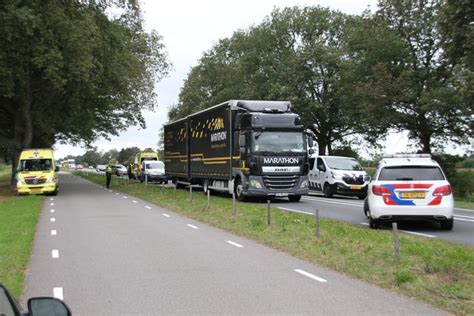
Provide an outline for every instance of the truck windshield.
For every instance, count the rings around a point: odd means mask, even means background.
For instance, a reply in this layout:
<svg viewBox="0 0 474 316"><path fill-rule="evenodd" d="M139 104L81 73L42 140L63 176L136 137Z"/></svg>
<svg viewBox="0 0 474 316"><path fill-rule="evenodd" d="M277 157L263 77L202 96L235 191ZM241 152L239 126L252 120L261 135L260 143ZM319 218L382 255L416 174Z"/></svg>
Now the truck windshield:
<svg viewBox="0 0 474 316"><path fill-rule="evenodd" d="M329 167L329 168L339 170L364 171L363 170L363 169L356 160L347 158L326 157L324 158Z"/></svg>
<svg viewBox="0 0 474 316"><path fill-rule="evenodd" d="M147 163L146 165L146 169L163 169L164 167L164 166L163 162L159 161L155 161L157 162Z"/></svg>
<svg viewBox="0 0 474 316"><path fill-rule="evenodd" d="M305 152L304 138L302 132L269 131L265 131L261 132L255 132L253 139L253 146L252 148L254 152L288 152L301 153Z"/></svg>
<svg viewBox="0 0 474 316"><path fill-rule="evenodd" d="M20 162L19 171L48 171L52 169L52 163L51 159L29 159L25 160L21 160Z"/></svg>

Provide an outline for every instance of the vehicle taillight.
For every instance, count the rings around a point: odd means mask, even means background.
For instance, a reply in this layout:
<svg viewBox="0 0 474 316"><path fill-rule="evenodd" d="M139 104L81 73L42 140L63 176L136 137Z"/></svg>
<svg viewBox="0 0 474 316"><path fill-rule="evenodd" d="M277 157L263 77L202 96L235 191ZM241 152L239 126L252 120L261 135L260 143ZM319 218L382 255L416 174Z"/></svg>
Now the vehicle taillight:
<svg viewBox="0 0 474 316"><path fill-rule="evenodd" d="M443 196L450 195L452 192L452 190L450 185L444 185L446 186L442 186L435 189L433 193L433 196Z"/></svg>
<svg viewBox="0 0 474 316"><path fill-rule="evenodd" d="M373 185L375 186L372 186L372 191L374 195L383 196L390 196L391 194L390 190L386 187L377 185Z"/></svg>

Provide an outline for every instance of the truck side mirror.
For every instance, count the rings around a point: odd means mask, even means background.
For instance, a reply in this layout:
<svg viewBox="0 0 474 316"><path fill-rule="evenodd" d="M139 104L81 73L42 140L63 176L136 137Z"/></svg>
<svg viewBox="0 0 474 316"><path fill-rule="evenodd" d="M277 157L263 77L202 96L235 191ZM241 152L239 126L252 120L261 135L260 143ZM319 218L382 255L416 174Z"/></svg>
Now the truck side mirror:
<svg viewBox="0 0 474 316"><path fill-rule="evenodd" d="M308 145L311 149L314 145L314 141L312 137L310 136L308 136Z"/></svg>
<svg viewBox="0 0 474 316"><path fill-rule="evenodd" d="M240 151L241 154L245 154L247 152L246 147L246 136L241 134L239 137L239 141Z"/></svg>

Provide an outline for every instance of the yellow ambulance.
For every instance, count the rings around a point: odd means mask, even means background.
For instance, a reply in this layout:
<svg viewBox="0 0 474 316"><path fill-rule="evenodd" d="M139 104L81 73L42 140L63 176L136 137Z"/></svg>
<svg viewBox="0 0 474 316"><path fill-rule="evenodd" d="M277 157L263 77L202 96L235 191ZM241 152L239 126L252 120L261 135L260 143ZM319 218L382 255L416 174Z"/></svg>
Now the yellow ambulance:
<svg viewBox="0 0 474 316"><path fill-rule="evenodd" d="M140 179L141 175L142 164L144 160L158 160L158 155L156 152L152 151L141 151L135 155L133 175L134 175L135 179Z"/></svg>
<svg viewBox="0 0 474 316"><path fill-rule="evenodd" d="M58 191L58 178L57 173L60 167L56 167L52 149L26 149L21 152L19 160L17 178L17 195L30 194L43 194L56 195Z"/></svg>

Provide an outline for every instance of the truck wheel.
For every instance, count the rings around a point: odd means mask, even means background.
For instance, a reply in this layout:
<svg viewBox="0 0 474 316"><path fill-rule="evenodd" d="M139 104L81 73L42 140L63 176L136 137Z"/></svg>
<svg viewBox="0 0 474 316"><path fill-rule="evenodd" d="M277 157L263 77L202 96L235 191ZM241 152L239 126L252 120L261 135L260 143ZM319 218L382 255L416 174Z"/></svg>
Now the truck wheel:
<svg viewBox="0 0 474 316"><path fill-rule="evenodd" d="M242 182L240 178L237 178L235 188L235 195L238 200L242 202L248 201L247 200L247 199L243 194L243 187Z"/></svg>
<svg viewBox="0 0 474 316"><path fill-rule="evenodd" d="M449 219L448 219L440 222L441 228L443 230L452 230L453 228L453 218Z"/></svg>
<svg viewBox="0 0 474 316"><path fill-rule="evenodd" d="M329 184L327 182L324 186L323 191L325 197L330 198L333 196L333 193L331 188Z"/></svg>
<svg viewBox="0 0 474 316"><path fill-rule="evenodd" d="M209 190L209 183L207 179L204 179L203 182L203 191L204 195L207 195L207 191Z"/></svg>
<svg viewBox="0 0 474 316"><path fill-rule="evenodd" d="M301 199L301 195L289 195L288 198L290 202L299 202Z"/></svg>

